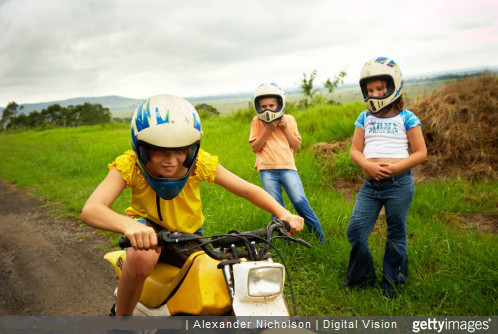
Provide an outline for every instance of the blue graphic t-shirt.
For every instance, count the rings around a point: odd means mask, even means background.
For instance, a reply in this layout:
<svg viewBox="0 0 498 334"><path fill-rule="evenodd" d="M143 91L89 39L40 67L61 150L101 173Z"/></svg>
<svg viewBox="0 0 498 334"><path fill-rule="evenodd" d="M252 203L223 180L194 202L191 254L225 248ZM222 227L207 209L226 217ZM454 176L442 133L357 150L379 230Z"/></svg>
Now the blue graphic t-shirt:
<svg viewBox="0 0 498 334"><path fill-rule="evenodd" d="M421 125L419 119L410 111L405 109L396 116L388 117L379 117L366 110L360 114L355 123L357 127L365 130L365 140L363 153L367 159L372 158L405 158L409 156L408 147L408 138L406 132L415 127Z"/></svg>

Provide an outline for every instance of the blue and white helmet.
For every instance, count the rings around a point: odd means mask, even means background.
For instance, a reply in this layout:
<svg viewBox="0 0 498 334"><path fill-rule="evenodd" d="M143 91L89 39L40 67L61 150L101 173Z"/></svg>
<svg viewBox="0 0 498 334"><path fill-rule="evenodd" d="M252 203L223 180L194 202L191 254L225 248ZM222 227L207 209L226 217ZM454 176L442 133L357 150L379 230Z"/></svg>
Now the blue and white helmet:
<svg viewBox="0 0 498 334"><path fill-rule="evenodd" d="M139 105L132 118L131 127L132 146L138 158L138 166L147 182L160 197L166 200L172 199L180 193L192 172L199 149L202 135L200 118L195 108L186 99L171 95L157 95L146 100ZM149 156L148 152L150 148L180 150L188 148L192 148L183 165L189 170L184 176L177 178L156 177L150 173L146 166Z"/></svg>
<svg viewBox="0 0 498 334"><path fill-rule="evenodd" d="M399 67L395 61L386 57L378 57L370 60L363 66L360 75L360 80L359 82L367 109L372 113L376 113L385 108L391 105L402 95L403 85L404 84L401 71ZM387 84L387 91L385 95L381 97L377 97L369 96L367 91L366 84L369 82L376 80L384 80Z"/></svg>
<svg viewBox="0 0 498 334"><path fill-rule="evenodd" d="M284 91L277 84L273 83L263 83L255 90L254 97L254 104L257 114L258 119L266 123L270 123L273 121L282 117L285 111L285 100L286 100ZM263 110L260 108L259 101L264 98L276 98L277 102L277 108L274 112L268 109Z"/></svg>

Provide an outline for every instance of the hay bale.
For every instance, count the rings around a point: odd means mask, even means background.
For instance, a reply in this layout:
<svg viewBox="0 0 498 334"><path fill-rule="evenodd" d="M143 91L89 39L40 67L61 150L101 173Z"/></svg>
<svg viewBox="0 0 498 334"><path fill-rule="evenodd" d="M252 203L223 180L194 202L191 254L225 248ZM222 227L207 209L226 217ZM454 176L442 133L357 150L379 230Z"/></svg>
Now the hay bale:
<svg viewBox="0 0 498 334"><path fill-rule="evenodd" d="M431 95L423 98L410 108L421 120L428 150L428 160L424 165L425 172L448 175L456 173L473 179L486 177L497 178L498 156L498 77L494 74L486 73L475 77L463 79L447 84Z"/></svg>

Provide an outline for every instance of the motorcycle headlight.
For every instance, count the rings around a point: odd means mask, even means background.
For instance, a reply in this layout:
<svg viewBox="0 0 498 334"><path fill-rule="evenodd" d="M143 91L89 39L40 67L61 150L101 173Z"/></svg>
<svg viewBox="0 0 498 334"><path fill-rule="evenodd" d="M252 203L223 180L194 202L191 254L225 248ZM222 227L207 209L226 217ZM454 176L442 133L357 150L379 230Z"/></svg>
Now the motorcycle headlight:
<svg viewBox="0 0 498 334"><path fill-rule="evenodd" d="M284 275L282 267L263 267L259 268L254 268L249 270L248 277L248 295L252 297L269 297L281 294L283 289L283 281Z"/></svg>

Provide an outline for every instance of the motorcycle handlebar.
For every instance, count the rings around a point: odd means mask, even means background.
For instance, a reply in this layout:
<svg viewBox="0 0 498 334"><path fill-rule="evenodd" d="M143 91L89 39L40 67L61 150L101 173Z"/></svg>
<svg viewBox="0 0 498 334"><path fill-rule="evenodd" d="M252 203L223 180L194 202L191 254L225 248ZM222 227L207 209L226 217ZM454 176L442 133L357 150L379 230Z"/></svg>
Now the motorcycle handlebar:
<svg viewBox="0 0 498 334"><path fill-rule="evenodd" d="M122 237L118 242L119 247L122 249L132 247L130 240L126 237Z"/></svg>
<svg viewBox="0 0 498 334"><path fill-rule="evenodd" d="M232 233L229 235L217 235L212 237L213 243L212 241L212 246L216 248L226 248L231 246L233 243L236 247L245 245L247 241L248 242L254 241L257 242L261 242L261 238L266 239L267 235L266 229L259 229L255 230L246 232L238 234Z"/></svg>
<svg viewBox="0 0 498 334"><path fill-rule="evenodd" d="M282 229L287 232L291 229L289 223L285 221L276 219L266 228L240 233L231 233L231 235L215 235L211 237L213 247L218 248L229 248L232 244L237 247L246 245L247 242L255 241L256 243L260 243L263 239L267 240L267 237L272 235L274 229ZM172 233L164 230L158 233L158 241L159 245L166 243L175 243L184 242L192 240L202 240L201 236L190 234L185 234L176 232ZM127 237L122 237L118 243L120 248L132 247L131 243ZM307 247L312 247L307 243L300 239L295 239L289 236L288 238L301 244Z"/></svg>
<svg viewBox="0 0 498 334"><path fill-rule="evenodd" d="M247 242L255 241L257 243L261 243L263 239L267 240L272 233L275 228L283 228L287 233L290 229L290 224L286 221L280 220L276 220L271 223L269 227L261 229L254 230L241 233L228 233L231 235L221 235L212 237L213 242L212 243L213 247L217 248L220 247L225 248L229 247L233 244L237 247L246 245Z"/></svg>

